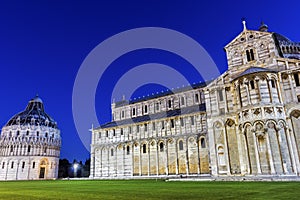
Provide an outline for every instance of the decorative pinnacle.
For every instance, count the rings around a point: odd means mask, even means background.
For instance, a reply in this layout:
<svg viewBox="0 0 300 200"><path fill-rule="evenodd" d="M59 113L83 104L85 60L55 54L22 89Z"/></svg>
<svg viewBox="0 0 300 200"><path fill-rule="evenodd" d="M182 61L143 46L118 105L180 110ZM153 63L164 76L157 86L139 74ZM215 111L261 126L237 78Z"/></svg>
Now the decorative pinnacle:
<svg viewBox="0 0 300 200"><path fill-rule="evenodd" d="M247 30L245 18L242 18L243 29L244 31Z"/></svg>

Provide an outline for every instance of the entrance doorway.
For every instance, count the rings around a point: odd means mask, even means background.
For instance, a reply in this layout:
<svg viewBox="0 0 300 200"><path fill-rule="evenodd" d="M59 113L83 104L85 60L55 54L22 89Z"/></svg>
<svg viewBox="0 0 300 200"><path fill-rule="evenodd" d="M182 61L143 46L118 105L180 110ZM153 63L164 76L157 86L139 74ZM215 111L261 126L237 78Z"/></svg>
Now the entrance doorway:
<svg viewBox="0 0 300 200"><path fill-rule="evenodd" d="M45 176L45 167L41 167L40 170L39 178L43 179Z"/></svg>
<svg viewBox="0 0 300 200"><path fill-rule="evenodd" d="M42 159L40 163L40 164L39 168L40 166L39 177L41 179L45 179L46 177L46 180L48 176L47 175L48 171L47 173L48 165L48 160L44 159Z"/></svg>

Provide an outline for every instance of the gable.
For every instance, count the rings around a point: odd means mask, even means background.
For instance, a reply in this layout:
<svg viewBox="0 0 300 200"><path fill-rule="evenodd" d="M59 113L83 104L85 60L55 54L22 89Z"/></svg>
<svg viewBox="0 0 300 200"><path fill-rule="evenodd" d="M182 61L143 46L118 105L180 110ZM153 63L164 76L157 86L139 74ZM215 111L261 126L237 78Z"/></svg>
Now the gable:
<svg viewBox="0 0 300 200"><path fill-rule="evenodd" d="M237 46L242 44L246 42L250 42L258 38L262 38L261 37L270 35L273 34L269 32L265 32L250 30L245 30L243 31L229 43L223 48L226 50L233 46Z"/></svg>

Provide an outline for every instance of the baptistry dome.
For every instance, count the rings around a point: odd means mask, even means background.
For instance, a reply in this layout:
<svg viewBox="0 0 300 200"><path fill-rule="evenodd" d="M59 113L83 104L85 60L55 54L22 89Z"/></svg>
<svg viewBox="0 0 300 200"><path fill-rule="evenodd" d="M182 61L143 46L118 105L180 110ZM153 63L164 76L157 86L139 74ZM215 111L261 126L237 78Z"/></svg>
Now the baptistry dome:
<svg viewBox="0 0 300 200"><path fill-rule="evenodd" d="M30 100L25 110L17 114L9 120L6 126L19 125L36 125L36 126L40 125L55 128L57 128L57 123L45 112L43 102L37 95L36 97Z"/></svg>
<svg viewBox="0 0 300 200"><path fill-rule="evenodd" d="M60 153L61 141L60 131L57 127L57 123L45 112L43 101L37 96L30 100L25 110L12 117L2 129L0 137L0 180L26 180L49 179L57 178L58 172L58 166Z"/></svg>

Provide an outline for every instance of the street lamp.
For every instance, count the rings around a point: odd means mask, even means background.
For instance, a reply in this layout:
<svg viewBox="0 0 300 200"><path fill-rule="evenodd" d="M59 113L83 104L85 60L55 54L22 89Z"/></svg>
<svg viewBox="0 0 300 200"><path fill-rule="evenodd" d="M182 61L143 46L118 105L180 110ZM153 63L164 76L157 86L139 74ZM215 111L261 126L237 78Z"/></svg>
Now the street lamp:
<svg viewBox="0 0 300 200"><path fill-rule="evenodd" d="M79 166L77 163L75 163L73 164L74 174L74 179L77 175L77 170Z"/></svg>

